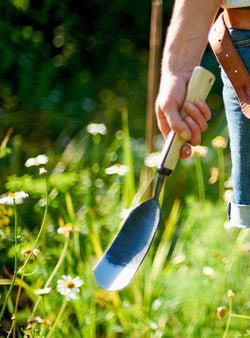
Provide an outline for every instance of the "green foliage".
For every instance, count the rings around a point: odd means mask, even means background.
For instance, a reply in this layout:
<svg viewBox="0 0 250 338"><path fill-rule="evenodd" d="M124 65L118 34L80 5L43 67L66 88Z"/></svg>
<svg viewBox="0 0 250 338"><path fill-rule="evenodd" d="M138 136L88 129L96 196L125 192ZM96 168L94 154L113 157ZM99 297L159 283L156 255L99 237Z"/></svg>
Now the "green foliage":
<svg viewBox="0 0 250 338"><path fill-rule="evenodd" d="M11 149L7 147L2 148L4 149L0 149L0 158L4 158L5 157L11 153Z"/></svg>
<svg viewBox="0 0 250 338"><path fill-rule="evenodd" d="M209 189L205 167L218 164L216 150L209 149L210 162L205 161L206 157L193 156L189 163L182 163L167 183L174 181L174 188L168 183L161 199L162 221L152 246L142 265L130 285L119 292L108 292L99 288L94 279L93 267L114 237L125 218L122 212L128 201L126 192L122 186L130 183L121 172L108 174L107 167L120 168L116 161L122 159L133 168L137 158L134 146L130 151L130 144L136 142L129 136L127 123L124 119L123 138L121 132L115 134L110 146L104 147L105 153L101 150L109 136L100 134L88 135L82 132L70 142L62 155L50 154L50 159L46 166L48 173L43 177L37 174L37 167L24 169L30 173L21 176L15 175L9 176L5 186L9 190L24 190L30 194L30 200L17 208L13 216L8 207L3 207L0 214L1 258L2 266L0 288L4 291L0 300L2 321L1 334L8 332L15 337L61 336L89 337L212 337L246 335L249 328L249 301L248 297L249 275L249 233L245 230L226 228L226 204L218 193L220 181L214 183L218 187L209 193L210 199L205 200L203 194L183 184L184 167L194 187L197 179L203 179L205 196ZM57 291L57 282L63 275L79 276L85 283L79 288L78 300L68 300ZM151 178L148 183L136 188L137 194L130 196L131 206L142 200ZM217 318L217 310L224 306L227 310L225 317ZM197 160L203 175L191 176L190 172L194 173ZM34 292L44 288L45 294L39 298ZM230 288L235 294L234 299L226 297ZM136 177L138 168L131 173ZM134 181L128 190L134 189ZM178 198L176 198L176 187L178 187ZM170 205L170 194L174 200Z"/></svg>
<svg viewBox="0 0 250 338"><path fill-rule="evenodd" d="M130 109L141 112L136 118L135 129L142 130L140 126L143 125L147 74L147 58L150 11L150 2L146 3L142 1L129 3L125 1L66 1L60 2L56 0L46 1L28 1L15 0L11 1L2 1L0 5L1 17L1 40L0 44L1 56L0 75L1 109L3 128L14 126L15 132L36 143L42 142L45 147L49 147L64 129L67 136L74 135L96 115L105 119L116 129L120 127L119 120L114 119L123 103L127 103Z"/></svg>
<svg viewBox="0 0 250 338"><path fill-rule="evenodd" d="M91 0L85 1L68 0L60 2L56 0L44 1L14 0L10 1L2 1L0 5L1 17L1 39L0 44L1 56L0 73L1 123L3 131L11 127L25 138L25 148L31 157L34 145L47 152L59 136L61 148L70 137L74 137L91 119L105 120L113 132L121 127L120 110L124 105L128 107L129 117L133 122L130 127L134 136L139 137L144 136L145 122L150 18L151 2L142 0L130 2L122 0L116 1ZM219 95L221 88L218 80L214 90L214 95L210 100L213 104L214 117L217 121L222 105ZM163 37L171 14L173 2L165 1L163 5ZM215 59L208 50L204 59L207 68L219 73Z"/></svg>

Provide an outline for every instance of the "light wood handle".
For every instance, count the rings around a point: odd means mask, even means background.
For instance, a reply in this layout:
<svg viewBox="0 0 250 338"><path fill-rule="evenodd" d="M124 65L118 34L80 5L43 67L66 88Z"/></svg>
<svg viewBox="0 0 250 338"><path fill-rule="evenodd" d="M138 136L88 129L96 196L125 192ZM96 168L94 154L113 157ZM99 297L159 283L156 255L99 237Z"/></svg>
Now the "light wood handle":
<svg viewBox="0 0 250 338"><path fill-rule="evenodd" d="M157 171L165 176L169 176L175 168L180 156L180 152L181 148L185 142L180 136L173 131L171 131L168 136L162 151ZM215 78L213 74L207 70L199 66L194 69L187 88L187 93L185 101L189 101L193 102L197 99L205 100L207 97L213 85ZM186 116L184 109L182 109L180 113L182 117Z"/></svg>

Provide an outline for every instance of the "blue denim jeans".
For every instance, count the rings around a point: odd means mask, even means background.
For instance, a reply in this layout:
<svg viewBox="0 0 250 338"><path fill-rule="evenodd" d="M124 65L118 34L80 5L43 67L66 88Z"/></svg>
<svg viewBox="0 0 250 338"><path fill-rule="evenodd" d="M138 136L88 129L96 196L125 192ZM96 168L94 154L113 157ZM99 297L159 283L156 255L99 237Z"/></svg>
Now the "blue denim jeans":
<svg viewBox="0 0 250 338"><path fill-rule="evenodd" d="M229 220L232 226L237 227L250 227L250 119L248 119L242 114L239 102L230 81L222 68L223 93L223 97L229 133L232 164L233 199L229 204L228 212ZM229 29L229 32L232 40L237 50L249 73L250 73L250 31L238 30Z"/></svg>

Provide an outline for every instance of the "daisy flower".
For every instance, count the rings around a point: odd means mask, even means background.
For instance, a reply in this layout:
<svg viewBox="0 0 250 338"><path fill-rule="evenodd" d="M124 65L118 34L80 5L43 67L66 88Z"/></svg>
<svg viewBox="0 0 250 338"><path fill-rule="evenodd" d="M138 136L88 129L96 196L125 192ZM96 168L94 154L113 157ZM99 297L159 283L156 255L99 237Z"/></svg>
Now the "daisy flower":
<svg viewBox="0 0 250 338"><path fill-rule="evenodd" d="M15 202L15 204L22 204L25 200L29 198L29 195L23 191L18 191L20 192L10 192L1 196L0 199L0 204L10 205L14 205L14 200Z"/></svg>
<svg viewBox="0 0 250 338"><path fill-rule="evenodd" d="M58 234L67 236L70 232L74 234L76 233L76 230L73 225L74 224L68 223L64 225L59 227L57 230L57 232Z"/></svg>
<svg viewBox="0 0 250 338"><path fill-rule="evenodd" d="M26 259L30 254L32 251L32 256L33 260L38 257L38 255L40 251L39 249L33 249L33 250L30 248L26 248L22 250L21 253Z"/></svg>
<svg viewBox="0 0 250 338"><path fill-rule="evenodd" d="M235 293L230 289L228 292L228 294L227 294L229 298L233 299L235 297Z"/></svg>
<svg viewBox="0 0 250 338"><path fill-rule="evenodd" d="M42 154L34 158L29 158L25 163L25 165L26 167L37 166L45 164L48 162L48 157L46 155Z"/></svg>
<svg viewBox="0 0 250 338"><path fill-rule="evenodd" d="M102 134L100 135L105 135L107 133L107 129L104 123L99 123L101 124L96 123L92 123L88 125L87 128L88 133L89 133L93 135Z"/></svg>
<svg viewBox="0 0 250 338"><path fill-rule="evenodd" d="M222 136L219 136L215 137L212 141L212 146L215 148L221 148L225 149L227 146L227 139Z"/></svg>
<svg viewBox="0 0 250 338"><path fill-rule="evenodd" d="M199 145L195 146L193 146L192 149L192 153L196 155L201 157L205 157L207 155L208 151L208 147Z"/></svg>
<svg viewBox="0 0 250 338"><path fill-rule="evenodd" d="M211 278L214 278L215 277L215 273L213 268L211 267L206 266L206 267L203 268L203 273L206 277L207 276Z"/></svg>
<svg viewBox="0 0 250 338"><path fill-rule="evenodd" d="M57 289L60 294L65 296L67 300L73 299L77 299L78 298L76 294L80 292L80 291L79 287L83 285L84 282L77 276L78 277L73 278L69 275L65 276L64 274L62 277L62 279L57 280Z"/></svg>
<svg viewBox="0 0 250 338"><path fill-rule="evenodd" d="M39 289L34 291L35 293L36 294L40 296L42 296L48 294L51 290L51 288L49 287L41 289Z"/></svg>
<svg viewBox="0 0 250 338"><path fill-rule="evenodd" d="M153 152L155 153L151 153L147 155L144 161L144 164L148 167L157 167L158 164L161 156L161 152Z"/></svg>
<svg viewBox="0 0 250 338"><path fill-rule="evenodd" d="M120 176L124 176L129 170L128 166L119 164L115 164L115 165L109 167L105 169L105 173L109 175L116 174Z"/></svg>

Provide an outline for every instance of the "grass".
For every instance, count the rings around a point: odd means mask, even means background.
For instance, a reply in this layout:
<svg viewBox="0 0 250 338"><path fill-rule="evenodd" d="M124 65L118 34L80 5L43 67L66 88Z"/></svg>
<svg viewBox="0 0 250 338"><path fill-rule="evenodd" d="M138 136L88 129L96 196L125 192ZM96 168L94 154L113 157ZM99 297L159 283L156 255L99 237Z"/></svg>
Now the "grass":
<svg viewBox="0 0 250 338"><path fill-rule="evenodd" d="M153 170L147 183L143 178L143 162L140 167L135 166L136 161L142 162L141 158L135 159L135 141L130 137L126 109L123 113L123 133L117 132L110 144L104 133L92 135L84 131L71 141L61 156L51 154L46 167L47 173L45 177L39 176L37 167L26 168L23 176L8 176L5 186L8 191L25 190L30 196L30 200L22 205L14 205L14 212L9 212L13 207L1 206L0 234L1 238L1 277L0 281L1 297L0 302L1 316L0 333L1 337L105 337L175 337L237 337L250 335L250 315L249 292L250 279L249 250L250 237L248 230L233 229L226 226L226 204L221 195L224 188L221 182L227 175L224 168L213 188L207 184L208 167L217 166L217 152L220 164L224 163L223 150L210 149L210 162L196 155L186 164L182 163L166 184L161 197L162 220L151 248L130 286L118 292L109 292L100 288L94 280L93 268L123 223L129 208L142 201L148 186L156 178ZM63 275L72 277L72 281L65 286L70 295L78 299L67 298L58 292L57 283ZM74 280L78 276L84 283L77 290L73 290ZM110 166L115 174L109 175L104 170ZM131 170L121 172L121 166L115 163L124 165ZM188 185L184 184L184 173L188 173ZM144 182L139 186L135 188L135 182ZM9 156L10 150L3 155ZM190 189L190 185L199 189ZM36 290L43 294L36 295Z"/></svg>

